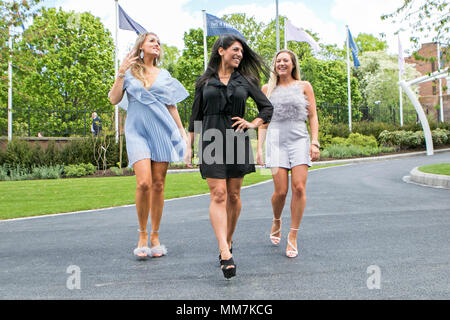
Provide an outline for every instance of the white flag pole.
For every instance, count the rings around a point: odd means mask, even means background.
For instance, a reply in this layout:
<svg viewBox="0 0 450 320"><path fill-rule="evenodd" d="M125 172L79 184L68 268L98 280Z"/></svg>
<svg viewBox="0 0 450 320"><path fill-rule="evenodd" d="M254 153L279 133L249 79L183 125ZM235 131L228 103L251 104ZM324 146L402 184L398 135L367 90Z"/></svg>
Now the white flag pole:
<svg viewBox="0 0 450 320"><path fill-rule="evenodd" d="M205 72L207 69L208 61L208 57L207 38L207 27L206 14L206 10L202 10L203 16L203 36L204 54L204 66Z"/></svg>
<svg viewBox="0 0 450 320"><path fill-rule="evenodd" d="M400 121L400 125L402 128L404 124L403 119L403 103L402 98L403 92L402 87L399 87L399 103ZM400 72L399 74L399 82L403 81L402 80L402 76Z"/></svg>
<svg viewBox="0 0 450 320"><path fill-rule="evenodd" d="M115 23L116 21L115 30L115 78L117 77L119 64L118 66L118 27L119 23L118 12L118 0L115 0ZM115 140L117 144L119 140L119 109L118 105L115 105Z"/></svg>
<svg viewBox="0 0 450 320"><path fill-rule="evenodd" d="M288 20L286 17L284 20L285 24L284 22L284 48L287 49L287 26Z"/></svg>
<svg viewBox="0 0 450 320"><path fill-rule="evenodd" d="M8 77L9 81L8 86L8 141L12 141L12 110L13 106L12 85L13 87L12 80L12 51L13 47L12 30L12 22L9 27L9 48L10 52L8 64Z"/></svg>
<svg viewBox="0 0 450 320"><path fill-rule="evenodd" d="M352 130L352 117L351 98L351 88L350 69L350 62L349 35L349 29L347 24L346 28L347 32L347 66L348 86L348 109L349 129L350 133Z"/></svg>
<svg viewBox="0 0 450 320"><path fill-rule="evenodd" d="M403 94L403 90L401 86L399 86L399 105L400 121L400 125L402 128L404 123L403 118ZM403 59L403 55L402 48L400 40L400 34L398 34L399 54L399 58L402 59ZM402 69L400 65L399 66L399 84L402 80L402 72L404 72L404 66Z"/></svg>
<svg viewBox="0 0 450 320"><path fill-rule="evenodd" d="M277 47L277 52L281 51L280 50L280 42L279 25L279 17L278 4L278 0L276 0L276 40L277 44L276 49Z"/></svg>
<svg viewBox="0 0 450 320"><path fill-rule="evenodd" d="M439 93L440 111L440 122L444 122L444 114L443 105L442 86L442 80L441 78L438 80L439 84ZM437 59L438 67L437 69L440 73L441 69L441 65L440 48L440 44L438 40L437 42Z"/></svg>

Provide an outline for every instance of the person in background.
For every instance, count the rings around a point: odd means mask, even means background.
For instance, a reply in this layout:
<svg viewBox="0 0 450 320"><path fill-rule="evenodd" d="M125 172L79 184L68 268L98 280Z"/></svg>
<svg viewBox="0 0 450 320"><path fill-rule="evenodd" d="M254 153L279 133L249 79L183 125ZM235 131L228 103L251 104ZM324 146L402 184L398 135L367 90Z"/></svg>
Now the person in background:
<svg viewBox="0 0 450 320"><path fill-rule="evenodd" d="M92 113L92 117L91 132L95 135L93 136L98 136L100 132L102 129L101 121L96 112L94 112Z"/></svg>

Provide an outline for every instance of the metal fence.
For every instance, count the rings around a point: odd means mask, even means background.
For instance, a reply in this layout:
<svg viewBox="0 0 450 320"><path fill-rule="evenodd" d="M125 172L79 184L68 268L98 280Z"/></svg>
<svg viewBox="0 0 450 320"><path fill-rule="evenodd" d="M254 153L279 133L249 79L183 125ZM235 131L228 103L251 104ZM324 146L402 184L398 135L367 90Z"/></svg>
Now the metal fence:
<svg viewBox="0 0 450 320"><path fill-rule="evenodd" d="M26 107L14 107L12 116L13 120L13 136L30 137L44 136L49 137L58 136L58 137L81 136L91 135L92 113L96 112L101 121L102 130L115 131L115 116L113 107L107 111L97 110L91 107L85 107L77 110L60 108L41 108L28 106ZM8 111L7 107L0 107L0 136L8 136ZM188 126L191 113L191 106L185 103L178 104L178 111L184 127ZM123 128L126 112L122 110L119 114L119 126Z"/></svg>
<svg viewBox="0 0 450 320"><path fill-rule="evenodd" d="M102 124L102 129L107 130L111 128L114 123L114 111L100 111L89 108L74 110L68 110L57 108L42 108L30 107L20 108L13 108L13 122L12 126L13 132L13 136L26 136L30 137L35 136L57 136L61 137L76 136L86 136L91 134L92 113L96 112L101 120ZM0 108L0 135L4 136L8 134L8 112L7 108Z"/></svg>
<svg viewBox="0 0 450 320"><path fill-rule="evenodd" d="M27 106L29 107L19 107L13 109L13 136L32 137L40 136L53 137L86 136L91 134L92 113L96 112L101 120L103 131L114 131L115 127L114 108L107 111L97 110L91 107L86 107L81 109L73 110L57 108L39 108ZM398 107L362 107L354 108L352 114L353 121L383 122L387 123L400 124ZM317 107L320 113L325 116L330 116L333 123L348 123L348 111L347 106L322 105ZM191 105L186 103L182 103L178 105L178 112L184 127L187 128L191 114ZM6 136L8 131L8 115L6 107L0 107L0 136ZM418 121L415 111L404 111L405 123ZM252 119L259 113L256 107L248 106L246 118ZM123 128L126 112L120 112L119 124Z"/></svg>
<svg viewBox="0 0 450 320"><path fill-rule="evenodd" d="M376 122L380 122L392 124L400 124L400 114L398 106L360 106L358 107L352 107L352 121L356 122L361 121ZM319 112L324 116L330 116L333 123L348 123L348 106L331 105L325 104L317 107ZM403 110L403 115L404 123L413 122L417 122L418 118L417 113L413 110Z"/></svg>

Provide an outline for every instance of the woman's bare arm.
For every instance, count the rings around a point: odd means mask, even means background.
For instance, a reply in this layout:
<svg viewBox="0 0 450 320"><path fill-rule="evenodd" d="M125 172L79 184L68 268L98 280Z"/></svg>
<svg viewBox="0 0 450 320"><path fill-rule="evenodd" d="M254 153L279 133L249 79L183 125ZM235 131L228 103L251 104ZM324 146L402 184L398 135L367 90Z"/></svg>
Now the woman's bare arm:
<svg viewBox="0 0 450 320"><path fill-rule="evenodd" d="M116 78L112 88L111 89L109 95L108 94L111 104L116 105L122 100L124 92L123 88L124 84L124 77L118 77L120 76L116 77ZM130 52L123 60L118 70L119 75L120 74L125 74L125 73L130 67L131 66L136 63L136 60L140 57L133 57L133 56L135 52Z"/></svg>

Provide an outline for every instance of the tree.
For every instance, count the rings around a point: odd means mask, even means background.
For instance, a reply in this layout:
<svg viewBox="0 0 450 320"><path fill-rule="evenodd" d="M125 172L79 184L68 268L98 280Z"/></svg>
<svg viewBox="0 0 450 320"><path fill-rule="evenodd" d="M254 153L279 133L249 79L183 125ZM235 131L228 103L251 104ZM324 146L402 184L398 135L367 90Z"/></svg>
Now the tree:
<svg viewBox="0 0 450 320"><path fill-rule="evenodd" d="M10 26L17 27L21 26L24 20L31 16L34 16L36 12L36 6L43 0L32 0L12 1L8 1L0 0L0 61L3 63L8 61L10 53L8 48L9 28Z"/></svg>
<svg viewBox="0 0 450 320"><path fill-rule="evenodd" d="M371 120L376 120L384 122L392 122L393 112L397 121L399 99L398 74L398 57L394 55L390 55L385 52L379 51L377 52L368 52L362 53L360 57L361 67L355 72L359 80L364 105L369 108L369 114L373 115ZM403 106L406 117L404 119L405 123L416 121L416 114L413 105L403 92ZM404 78L409 79L417 78L420 74L413 65L405 64L405 71Z"/></svg>
<svg viewBox="0 0 450 320"><path fill-rule="evenodd" d="M404 0L403 5L394 12L389 14L384 15L380 18L383 20L391 19L395 24L399 18L400 22L407 21L414 32L414 36L410 40L415 43L418 49L424 37L432 36L433 41L438 41L448 45L450 42L450 4L448 0L428 0L424 1L412 0Z"/></svg>
<svg viewBox="0 0 450 320"><path fill-rule="evenodd" d="M330 61L331 60L338 60L343 61L345 60L347 55L347 51L345 46L339 48L339 46L335 44L329 45L331 44L323 44L321 45L323 49L321 52L321 59Z"/></svg>
<svg viewBox="0 0 450 320"><path fill-rule="evenodd" d="M162 46L163 58L161 63L161 67L164 68L169 71L172 75L173 76L175 76L176 68L176 63L180 56L180 53L177 47L173 46L169 46L165 44L162 44Z"/></svg>
<svg viewBox="0 0 450 320"><path fill-rule="evenodd" d="M385 51L388 47L387 43L385 40L381 40L376 37L375 36L370 34L361 33L355 38L355 42L361 51L361 53L365 52L376 51Z"/></svg>
<svg viewBox="0 0 450 320"><path fill-rule="evenodd" d="M316 102L319 111L325 116L334 114L334 110L327 108L332 107L342 109L343 113L340 117L342 119L347 119L348 111L346 107L348 103L347 72L347 67L345 61L324 61L311 57L301 61L300 66L302 79L310 82L314 90ZM359 82L357 78L352 75L351 77L352 120L356 121L359 120L361 115L358 108L362 100L361 94L359 90Z"/></svg>
<svg viewBox="0 0 450 320"><path fill-rule="evenodd" d="M7 109L6 109L8 98L8 64L11 54L12 60L13 70L18 68L23 67L18 60L18 56L16 52L17 47L16 42L21 38L17 31L22 24L23 20L25 20L29 17L34 15L36 11L36 7L42 0L5 1L0 0L0 135L6 134L7 122ZM13 29L13 51L10 52L8 42L10 25Z"/></svg>
<svg viewBox="0 0 450 320"><path fill-rule="evenodd" d="M192 29L184 33L184 43L185 47L180 58L177 60L174 75L183 85L190 94L188 98L183 102L187 107L188 112L180 112L180 116L183 123L186 127L189 120L191 112L191 107L193 102L195 91L195 84L197 79L204 71L203 31L202 28ZM207 37L207 47L211 49L217 37Z"/></svg>
<svg viewBox="0 0 450 320"><path fill-rule="evenodd" d="M247 17L246 14L238 13L234 13L236 14L223 15L222 20L226 21L242 34L246 39L247 44L256 51L258 51L258 48L261 43L261 35L265 28L264 23L256 21L254 17Z"/></svg>
<svg viewBox="0 0 450 320"><path fill-rule="evenodd" d="M199 28L200 29L191 29L187 32L184 33L184 41L185 47L180 58L178 59L176 73L179 81L183 84L190 94L187 102L192 103L194 92L196 79L204 72L204 62L203 39L203 30ZM208 37L208 47L212 47L211 37Z"/></svg>
<svg viewBox="0 0 450 320"><path fill-rule="evenodd" d="M31 70L25 69L18 72L16 79L16 86L21 88L20 93L15 94L15 101L23 106L30 105L35 107L56 109L51 115L42 113L33 118L34 130L46 130L42 127L46 122L58 130L53 134L66 135L74 131L81 131L88 111L87 119L90 126L90 111L109 112L113 110L107 96L114 80L114 45L112 36L99 19L88 13L77 14L73 12L65 12L61 10L43 8L35 18L33 24L25 31L22 40L19 44L19 54L27 59ZM111 119L107 117L102 119L105 128L113 121L111 114Z"/></svg>

